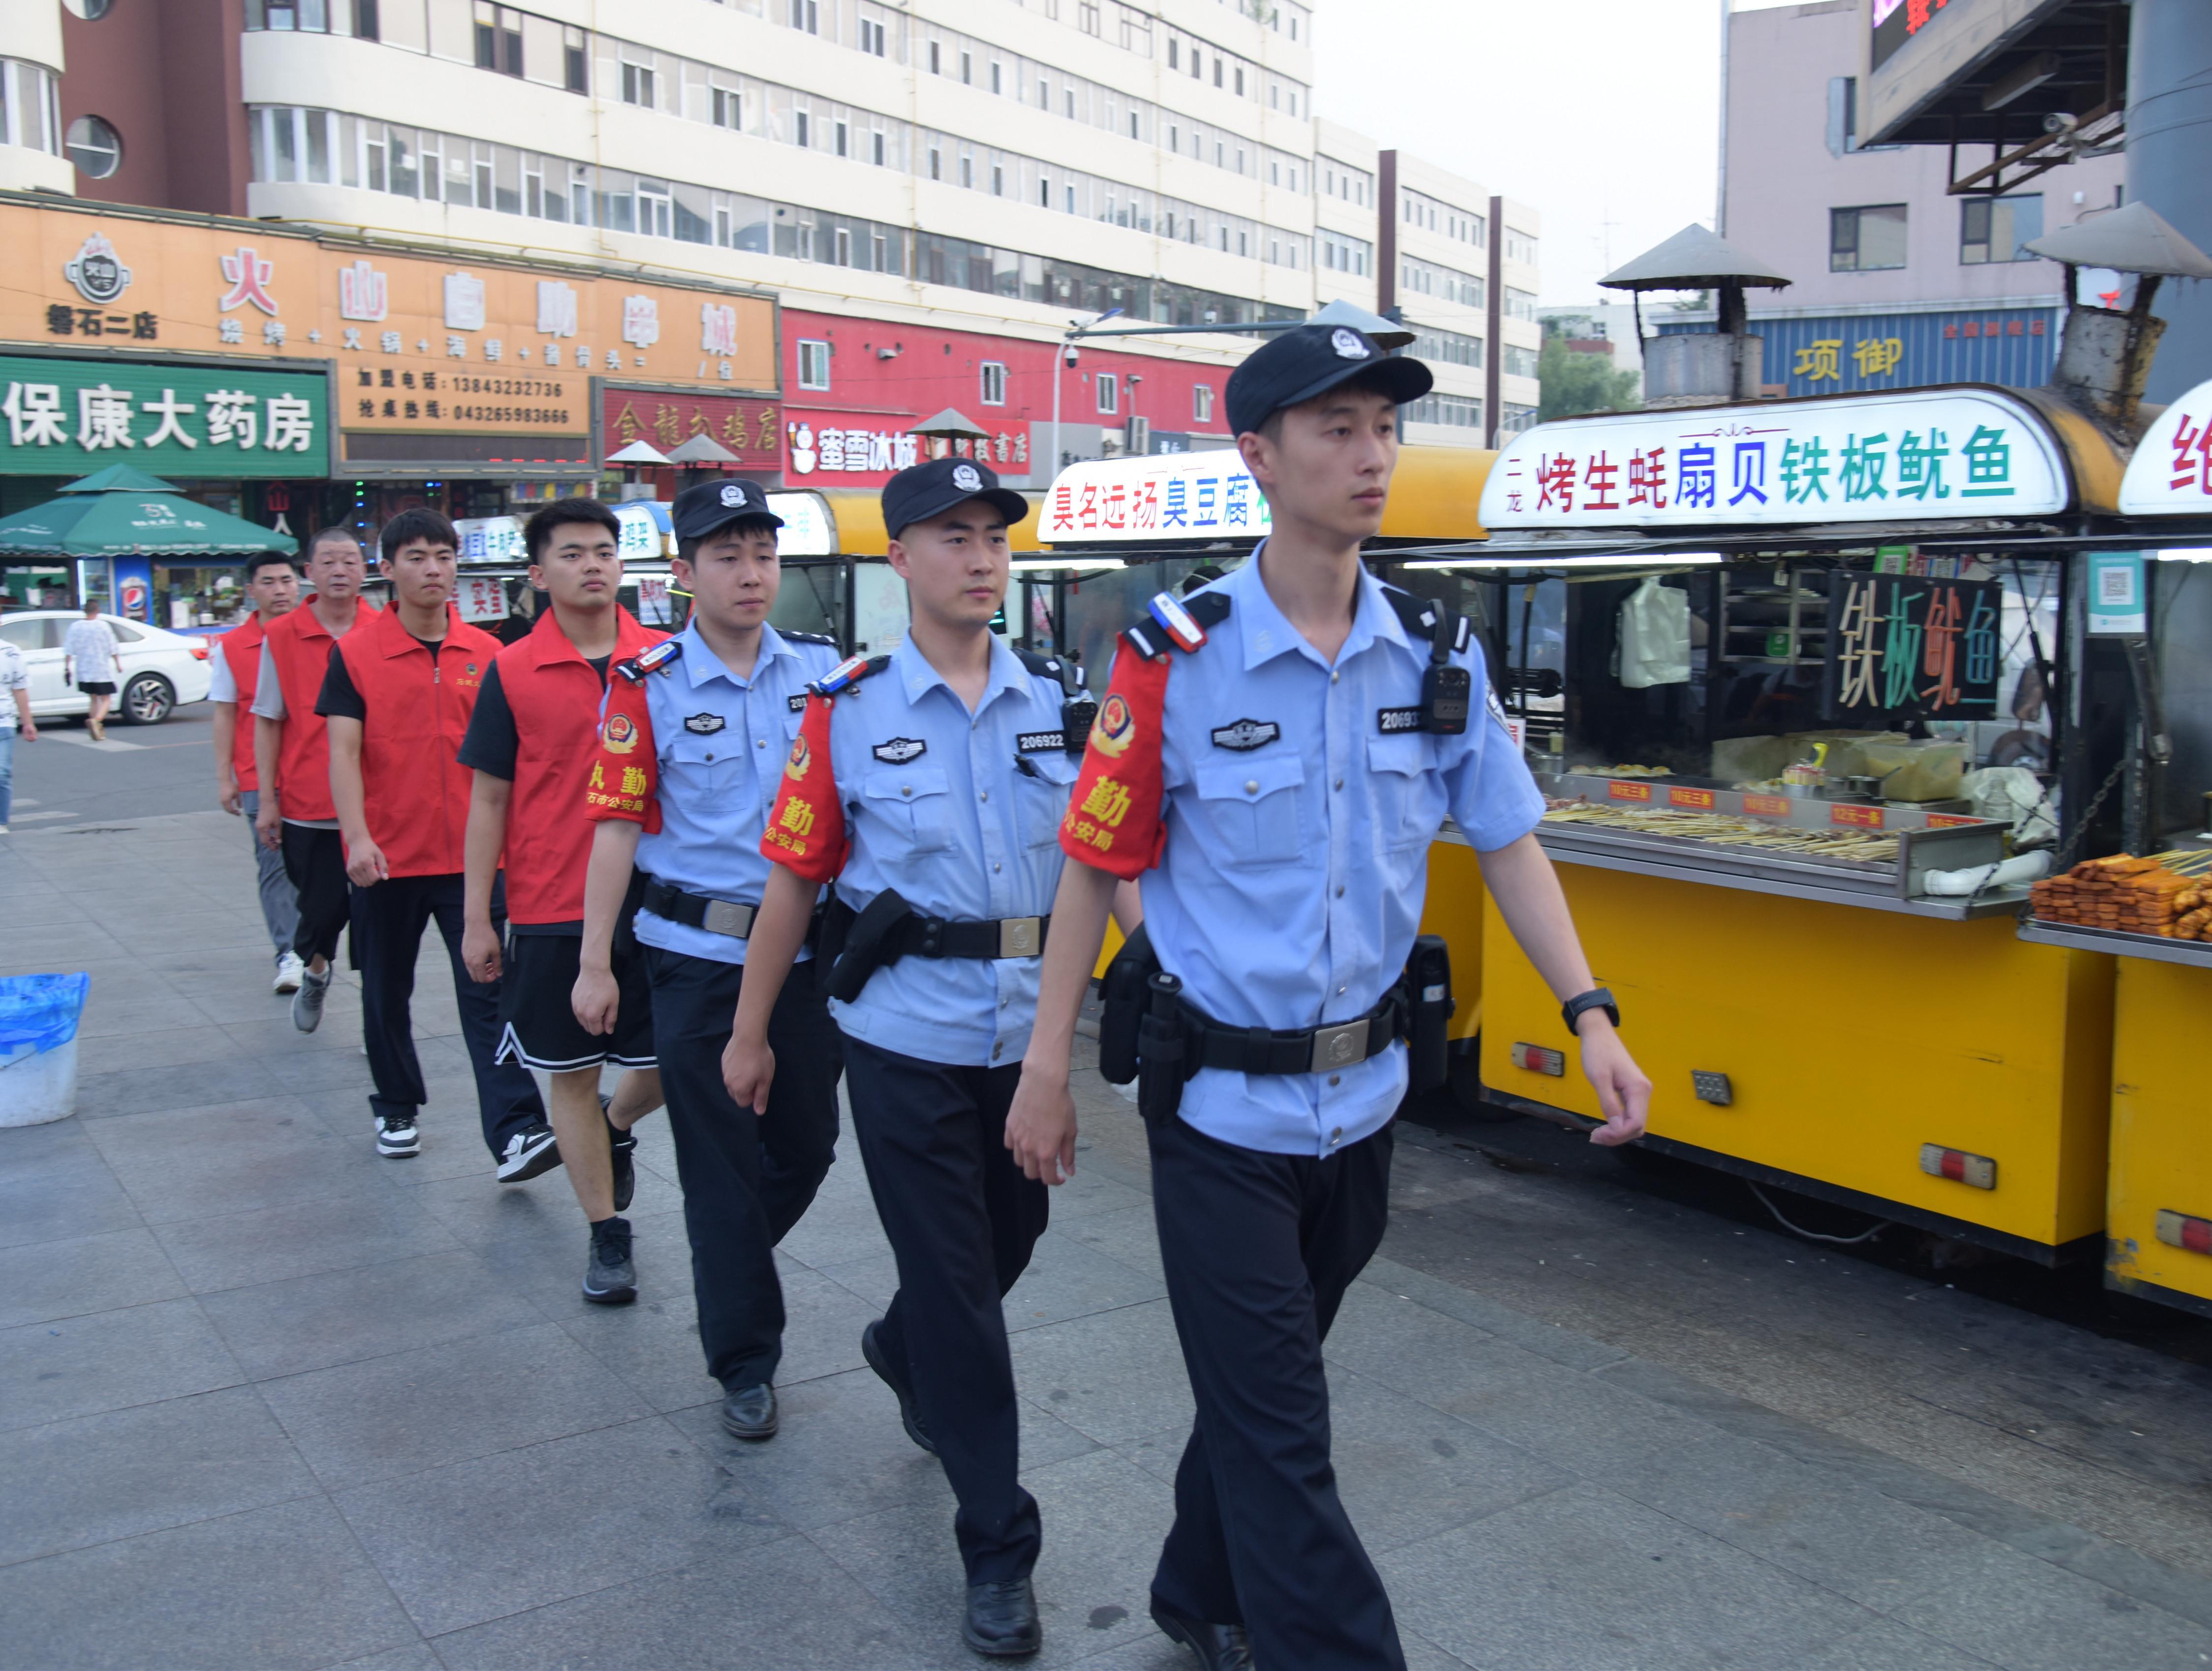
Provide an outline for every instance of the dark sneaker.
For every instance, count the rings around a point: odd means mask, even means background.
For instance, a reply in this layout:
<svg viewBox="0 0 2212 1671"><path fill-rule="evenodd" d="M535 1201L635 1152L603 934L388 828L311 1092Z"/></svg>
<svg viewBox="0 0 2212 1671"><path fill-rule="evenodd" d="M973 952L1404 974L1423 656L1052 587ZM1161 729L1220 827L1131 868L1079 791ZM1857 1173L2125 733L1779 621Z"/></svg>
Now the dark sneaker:
<svg viewBox="0 0 2212 1671"><path fill-rule="evenodd" d="M319 976L309 969L302 970L300 986L292 996L290 1009L291 1018L296 1030L311 1034L319 1027L334 970L334 967L327 967Z"/></svg>
<svg viewBox="0 0 2212 1671"><path fill-rule="evenodd" d="M1156 1625L1169 1639L1190 1649L1206 1671L1254 1671L1247 1627L1194 1620L1166 1607L1155 1598L1151 1604L1151 1615Z"/></svg>
<svg viewBox="0 0 2212 1671"><path fill-rule="evenodd" d="M511 1137L497 1166L496 1178L505 1184L531 1180L562 1164L556 1135L549 1125L526 1128Z"/></svg>
<svg viewBox="0 0 2212 1671"><path fill-rule="evenodd" d="M1042 1632L1030 1579L1024 1578L976 1583L968 1586L966 1614L962 1632L964 1642L977 1654L992 1657L1025 1657L1037 1652L1042 1644Z"/></svg>
<svg viewBox="0 0 2212 1671"><path fill-rule="evenodd" d="M774 1386L765 1383L728 1391L721 1405L720 1421L726 1431L736 1438L750 1442L764 1441L775 1436L779 1427L779 1413Z"/></svg>
<svg viewBox="0 0 2212 1671"><path fill-rule="evenodd" d="M634 1134L614 1127L609 1117L608 1128L612 1172L613 1207L617 1213L626 1211L634 1198L635 1184L635 1153L637 1141ZM603 1093L599 1099L605 1116L611 1105L611 1098Z"/></svg>
<svg viewBox="0 0 2212 1671"><path fill-rule="evenodd" d="M626 1220L617 1216L592 1225L590 1254L582 1285L583 1297L590 1303L607 1305L627 1304L635 1298L635 1279L633 1264L631 1229Z"/></svg>
<svg viewBox="0 0 2212 1671"><path fill-rule="evenodd" d="M911 1441L927 1453L937 1455L938 1447L920 1422L913 1395L902 1373L896 1373L878 1339L880 1319L867 1325L863 1331L861 1344L865 1362L895 1394L905 1431Z"/></svg>
<svg viewBox="0 0 2212 1671"><path fill-rule="evenodd" d="M420 1140L414 1115L411 1111L379 1114L376 1117L377 1143L380 1154L390 1158L404 1158L420 1153Z"/></svg>

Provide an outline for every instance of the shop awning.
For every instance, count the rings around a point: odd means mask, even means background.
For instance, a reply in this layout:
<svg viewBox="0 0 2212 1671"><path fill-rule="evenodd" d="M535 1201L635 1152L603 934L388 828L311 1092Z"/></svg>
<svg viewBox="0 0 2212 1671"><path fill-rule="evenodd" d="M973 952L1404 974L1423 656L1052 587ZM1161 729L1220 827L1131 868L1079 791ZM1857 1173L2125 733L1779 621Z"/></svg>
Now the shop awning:
<svg viewBox="0 0 2212 1671"><path fill-rule="evenodd" d="M160 557L241 556L262 551L295 552L299 544L293 537L201 505L171 492L85 491L0 520L0 553L27 556L112 556L137 554Z"/></svg>

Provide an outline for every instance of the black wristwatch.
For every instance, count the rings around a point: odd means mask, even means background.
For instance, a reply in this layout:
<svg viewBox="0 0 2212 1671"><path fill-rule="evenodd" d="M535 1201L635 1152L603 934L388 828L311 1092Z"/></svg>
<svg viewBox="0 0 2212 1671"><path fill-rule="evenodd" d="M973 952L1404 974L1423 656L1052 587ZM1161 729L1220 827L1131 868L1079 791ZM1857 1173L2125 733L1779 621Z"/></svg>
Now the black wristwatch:
<svg viewBox="0 0 2212 1671"><path fill-rule="evenodd" d="M1608 1017L1616 1030L1620 1027L1620 1016L1618 1006L1610 992L1602 987L1593 988L1566 1001L1562 1010L1568 1032L1577 1034L1577 1024L1581 1015L1589 1011L1601 1009Z"/></svg>

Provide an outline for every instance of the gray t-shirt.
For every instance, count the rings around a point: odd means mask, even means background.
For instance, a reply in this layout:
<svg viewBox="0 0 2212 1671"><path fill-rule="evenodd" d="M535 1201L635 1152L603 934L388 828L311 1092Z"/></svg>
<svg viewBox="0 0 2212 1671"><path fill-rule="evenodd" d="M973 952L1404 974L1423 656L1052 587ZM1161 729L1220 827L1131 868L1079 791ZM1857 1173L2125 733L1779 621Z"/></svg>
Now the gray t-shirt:
<svg viewBox="0 0 2212 1671"><path fill-rule="evenodd" d="M0 733L12 734L19 729L19 717L15 693L20 690L27 691L29 684L27 665L20 649L12 642L0 639Z"/></svg>
<svg viewBox="0 0 2212 1671"><path fill-rule="evenodd" d="M113 682L117 677L118 645L114 634L106 621L86 617L71 623L64 637L64 652L73 662L76 682Z"/></svg>

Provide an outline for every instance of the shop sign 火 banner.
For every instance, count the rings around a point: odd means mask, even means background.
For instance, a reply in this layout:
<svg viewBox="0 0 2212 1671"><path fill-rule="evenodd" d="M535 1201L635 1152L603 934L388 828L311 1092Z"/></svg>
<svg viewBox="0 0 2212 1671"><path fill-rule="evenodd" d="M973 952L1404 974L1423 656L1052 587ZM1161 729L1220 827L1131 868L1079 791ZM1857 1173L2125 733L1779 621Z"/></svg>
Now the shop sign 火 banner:
<svg viewBox="0 0 2212 1671"><path fill-rule="evenodd" d="M2212 515L2212 380L2199 384L2165 409L2148 429L2127 467L2119 492L2118 507L2124 515Z"/></svg>
<svg viewBox="0 0 2212 1671"><path fill-rule="evenodd" d="M1513 439L1499 454L1483 488L1479 521L1489 530L1616 526L1652 529L2002 518L2059 513L2071 501L2070 483L2058 447L2042 422L2025 404L1992 390L1906 390L1874 398L1793 401L1666 412L1608 415L1540 424Z"/></svg>
<svg viewBox="0 0 2212 1671"><path fill-rule="evenodd" d="M1269 507L1237 451L1212 449L1201 452L1077 462L1060 472L1048 494L1039 520L1039 539L1048 545L1263 536L1272 528Z"/></svg>
<svg viewBox="0 0 2212 1671"><path fill-rule="evenodd" d="M283 371L179 367L138 361L0 355L0 474L75 477L123 462L163 478L322 477L330 472L328 378L319 363Z"/></svg>
<svg viewBox="0 0 2212 1671"><path fill-rule="evenodd" d="M1885 725L1901 720L1985 720L1995 716L2002 667L2002 591L1999 582L1841 570L1831 574L1826 653L1824 663L1825 717L1831 722Z"/></svg>

